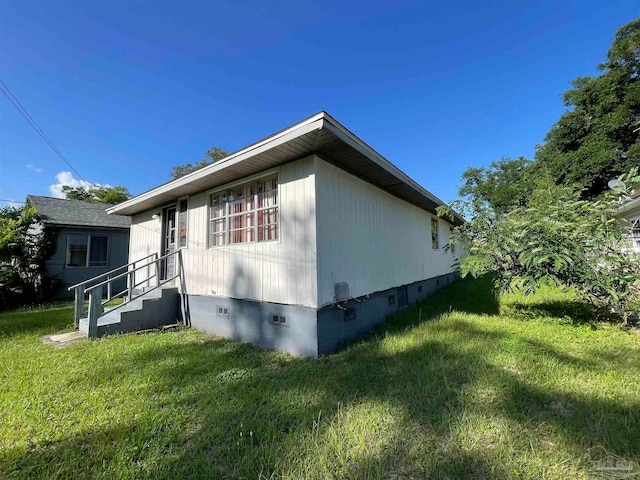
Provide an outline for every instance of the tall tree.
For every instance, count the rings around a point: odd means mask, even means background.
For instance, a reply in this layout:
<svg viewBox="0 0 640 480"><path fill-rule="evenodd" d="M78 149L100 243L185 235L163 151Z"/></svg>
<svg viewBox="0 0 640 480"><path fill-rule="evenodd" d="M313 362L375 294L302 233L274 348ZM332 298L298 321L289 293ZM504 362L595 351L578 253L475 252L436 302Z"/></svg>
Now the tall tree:
<svg viewBox="0 0 640 480"><path fill-rule="evenodd" d="M593 198L606 190L608 180L627 171L640 162L640 18L619 29L609 50L607 60L598 67L603 73L596 77L579 77L572 82L573 88L562 95L568 109L551 129L536 153L537 166L547 168L554 179L560 184L577 186L583 189L583 197Z"/></svg>
<svg viewBox="0 0 640 480"><path fill-rule="evenodd" d="M531 169L532 162L524 157L516 159L504 158L493 163L488 167L470 167L462 174L463 184L458 190L460 197L467 197L484 203L496 213L500 215L504 214L514 207L524 205L533 188L533 173Z"/></svg>
<svg viewBox="0 0 640 480"><path fill-rule="evenodd" d="M117 204L125 201L132 197L127 188L122 186L108 187L99 186L81 187L73 187L66 185L61 188L67 199L80 200L96 203Z"/></svg>
<svg viewBox="0 0 640 480"><path fill-rule="evenodd" d="M200 169L208 165L219 161L228 156L228 152L224 149L218 146L214 146L205 152L206 158L194 163L187 163L183 165L174 166L171 173L172 178L176 179Z"/></svg>
<svg viewBox="0 0 640 480"><path fill-rule="evenodd" d="M450 245L461 244L465 251L458 265L462 275L480 276L489 273L494 274L499 287L506 289L517 288L530 292L547 283L573 287L587 300L606 311L614 311L625 323L636 310L640 291L640 257L624 249L629 243L629 226L622 225L617 215L620 195L628 195L633 187L640 185L640 176L637 169L632 169L630 173L621 175L628 187L608 192L594 200L579 199L580 191L574 187L557 185L548 177L537 178L537 187L523 205L514 207L503 215L497 215L482 202L455 201L452 206L439 207L438 214L451 216L454 209L461 211L471 211L470 221L456 228L450 240Z"/></svg>

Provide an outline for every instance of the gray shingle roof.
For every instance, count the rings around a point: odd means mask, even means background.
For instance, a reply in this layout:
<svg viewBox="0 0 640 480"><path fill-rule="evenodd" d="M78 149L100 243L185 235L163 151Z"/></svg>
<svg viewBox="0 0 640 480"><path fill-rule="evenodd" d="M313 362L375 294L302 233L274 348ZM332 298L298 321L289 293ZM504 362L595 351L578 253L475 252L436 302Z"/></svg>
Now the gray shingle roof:
<svg viewBox="0 0 640 480"><path fill-rule="evenodd" d="M130 226L130 217L121 215L108 215L105 209L111 206L103 203L94 203L77 200L69 200L42 196L28 195L28 200L35 208L42 217L43 223L53 225L84 226L111 228L124 228L128 229Z"/></svg>

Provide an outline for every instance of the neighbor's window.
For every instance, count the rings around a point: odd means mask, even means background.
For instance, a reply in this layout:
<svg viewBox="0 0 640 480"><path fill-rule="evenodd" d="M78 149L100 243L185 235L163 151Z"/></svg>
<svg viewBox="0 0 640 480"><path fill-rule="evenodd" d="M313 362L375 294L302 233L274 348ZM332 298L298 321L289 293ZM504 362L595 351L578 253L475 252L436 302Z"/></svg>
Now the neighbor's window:
<svg viewBox="0 0 640 480"><path fill-rule="evenodd" d="M189 199L185 198L178 201L178 248L186 248L188 244L187 240L188 218L188 200Z"/></svg>
<svg viewBox="0 0 640 480"><path fill-rule="evenodd" d="M216 246L277 240L279 227L278 194L278 186L276 176L232 188L227 191L211 194L209 202L209 246Z"/></svg>
<svg viewBox="0 0 640 480"><path fill-rule="evenodd" d="M432 218L431 221L431 231L432 247L433 249L437 249L439 248L438 229L438 222L437 220Z"/></svg>
<svg viewBox="0 0 640 480"><path fill-rule="evenodd" d="M67 247L66 266L71 267L95 267L107 265L108 249L108 236L84 235L68 235Z"/></svg>

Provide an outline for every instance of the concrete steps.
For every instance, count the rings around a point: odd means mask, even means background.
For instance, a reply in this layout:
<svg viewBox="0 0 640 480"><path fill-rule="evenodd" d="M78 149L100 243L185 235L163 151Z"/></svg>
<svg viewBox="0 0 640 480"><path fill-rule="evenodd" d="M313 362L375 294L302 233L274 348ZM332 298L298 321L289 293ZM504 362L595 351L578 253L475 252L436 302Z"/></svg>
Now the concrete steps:
<svg viewBox="0 0 640 480"><path fill-rule="evenodd" d="M178 323L180 321L179 294L177 287L166 287L157 289L142 295L121 306L111 307L106 307L102 315L97 319L98 329L97 337L113 334L145 330ZM81 318L79 322L79 331L88 336L89 327L88 318Z"/></svg>

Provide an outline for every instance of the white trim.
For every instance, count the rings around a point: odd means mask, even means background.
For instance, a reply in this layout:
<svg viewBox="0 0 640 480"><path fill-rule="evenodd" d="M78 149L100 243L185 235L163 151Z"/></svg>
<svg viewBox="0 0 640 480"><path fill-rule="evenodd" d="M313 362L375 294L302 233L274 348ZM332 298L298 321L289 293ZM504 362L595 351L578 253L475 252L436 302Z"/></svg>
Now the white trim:
<svg viewBox="0 0 640 480"><path fill-rule="evenodd" d="M326 113L322 112L308 119L285 130L235 153L221 160L189 174L143 193L129 200L107 209L107 214L114 214L152 198L170 192L175 188L186 185L194 181L199 180L231 166L241 162L246 159L282 144L292 139L296 138L312 131L321 129L323 125L322 119Z"/></svg>
<svg viewBox="0 0 640 480"><path fill-rule="evenodd" d="M269 177L275 175L280 176L280 167L276 167L253 175L248 176L236 181L230 182L224 185L215 187L206 191L205 194L210 195L242 185L260 180L260 179Z"/></svg>

